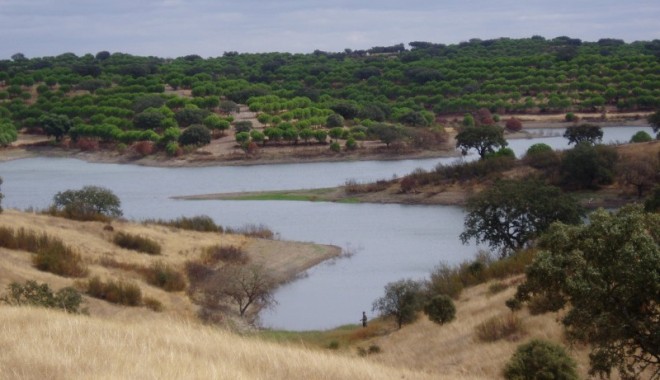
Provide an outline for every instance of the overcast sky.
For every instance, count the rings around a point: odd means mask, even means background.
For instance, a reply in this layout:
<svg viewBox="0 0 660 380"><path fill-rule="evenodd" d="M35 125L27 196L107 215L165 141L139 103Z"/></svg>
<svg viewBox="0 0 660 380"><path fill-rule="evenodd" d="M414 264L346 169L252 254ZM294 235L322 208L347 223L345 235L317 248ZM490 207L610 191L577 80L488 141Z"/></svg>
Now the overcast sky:
<svg viewBox="0 0 660 380"><path fill-rule="evenodd" d="M354 50L414 41L425 41L449 44L476 38L485 39L504 37L518 38L539 35L550 38L564 35L588 41L595 41L601 38L618 38L627 41L660 39L660 1L656 0L432 0L382 0L360 1L338 0L232 0L0 0L0 59L6 59L18 51L29 57L51 56L69 52L79 55L103 51L171 57L196 54L206 57L220 56L226 51L251 52L282 52L343 51L346 47Z"/></svg>

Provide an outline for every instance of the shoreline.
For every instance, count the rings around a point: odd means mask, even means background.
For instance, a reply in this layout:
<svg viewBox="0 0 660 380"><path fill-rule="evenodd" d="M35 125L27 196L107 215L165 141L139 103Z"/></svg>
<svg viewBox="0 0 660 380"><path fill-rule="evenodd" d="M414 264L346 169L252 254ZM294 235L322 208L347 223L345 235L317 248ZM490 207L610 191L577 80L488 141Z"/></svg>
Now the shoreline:
<svg viewBox="0 0 660 380"><path fill-rule="evenodd" d="M454 128L448 127L450 137L446 145L441 149L409 150L403 152L387 151L381 146L367 146L352 152L333 153L325 146L268 147L256 156L248 157L238 149L230 149L227 153L216 155L201 148L182 157L169 157L161 153L144 157L138 157L106 150L89 152L54 146L35 146L31 136L26 137L27 142L20 141L9 147L0 150L0 162L39 157L70 158L92 163L125 164L152 167L175 168L186 167L243 166L331 162L411 160L446 157L459 157L460 153L453 145ZM544 137L533 131L541 129L563 129L576 123L563 121L563 115L509 115L520 119L524 123L522 131L514 133L505 133L505 138L510 140ZM611 115L607 120L587 114L577 114L583 122L605 127L647 126L648 122L638 114L621 117L621 115ZM215 141L215 144L233 144L231 140ZM374 145L366 141L364 145Z"/></svg>

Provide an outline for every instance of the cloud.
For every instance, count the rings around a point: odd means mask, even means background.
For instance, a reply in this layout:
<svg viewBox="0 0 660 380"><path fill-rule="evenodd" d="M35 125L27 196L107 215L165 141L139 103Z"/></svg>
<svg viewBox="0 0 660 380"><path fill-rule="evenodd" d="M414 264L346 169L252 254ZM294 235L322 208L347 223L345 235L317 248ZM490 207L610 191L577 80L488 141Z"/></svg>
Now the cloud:
<svg viewBox="0 0 660 380"><path fill-rule="evenodd" d="M478 0L468 2L456 0L430 2L421 0L396 1L302 0L263 1L259 0L228 1L198 0L118 0L110 1L88 0L0 0L0 58L6 58L19 51L29 56L55 55L70 51L81 54L103 50L127 52L133 54L171 57L194 53L204 56L216 56L225 51L254 52L274 51L309 52L314 50L341 51L345 48L359 49L420 40L443 43L455 43L473 38L522 37L541 35L550 38L563 35L589 40L607 37L620 38L628 41L660 38L656 20L660 17L660 2L647 0L623 2L608 0L557 0L553 2L530 0L523 2L511 0L494 1Z"/></svg>

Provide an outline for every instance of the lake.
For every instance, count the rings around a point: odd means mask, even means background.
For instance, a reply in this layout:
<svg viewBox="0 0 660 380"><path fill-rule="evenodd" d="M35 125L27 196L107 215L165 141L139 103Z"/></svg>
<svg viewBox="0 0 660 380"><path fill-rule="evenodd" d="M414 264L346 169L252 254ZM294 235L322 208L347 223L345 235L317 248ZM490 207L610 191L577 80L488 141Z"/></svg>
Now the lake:
<svg viewBox="0 0 660 380"><path fill-rule="evenodd" d="M337 259L322 264L308 271L308 276L283 286L276 292L277 308L263 312L261 317L263 326L296 330L325 329L348 323L358 323L363 310L372 318L371 305L374 299L381 296L386 283L404 278L420 279L426 277L432 268L441 262L455 264L473 257L479 247L461 244L458 236L462 231L464 214L461 208L446 206L415 206L368 204L343 204L316 202L252 201L194 201L172 200L171 196L227 192L276 190L329 187L344 184L346 180L369 181L407 174L417 168L432 169L440 162L451 163L459 158L388 161L369 161L228 167L181 168L158 168L113 164L95 164L72 159L48 158L32 158L0 163L0 175L3 179L2 192L5 196L2 207L24 209L29 207L44 208L50 204L55 193L88 185L102 186L110 189L120 197L125 216L130 219L173 218L181 216L208 215L221 225L237 227L247 224L266 224L284 239L337 245L353 253L351 257ZM531 144L543 142L558 150L568 147L561 130L551 129L543 132L560 135L531 139L510 140L510 147L521 157ZM652 133L651 127L606 127L603 142L628 141L639 129Z"/></svg>

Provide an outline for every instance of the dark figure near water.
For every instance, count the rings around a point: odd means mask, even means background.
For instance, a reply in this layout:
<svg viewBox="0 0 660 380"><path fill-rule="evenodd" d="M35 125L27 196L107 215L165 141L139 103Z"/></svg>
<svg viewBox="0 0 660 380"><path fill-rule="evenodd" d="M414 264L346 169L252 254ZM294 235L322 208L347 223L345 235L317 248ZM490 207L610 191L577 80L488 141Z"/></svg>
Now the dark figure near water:
<svg viewBox="0 0 660 380"><path fill-rule="evenodd" d="M367 327L367 317L365 312L363 310L361 321L362 321L362 325L363 327Z"/></svg>

